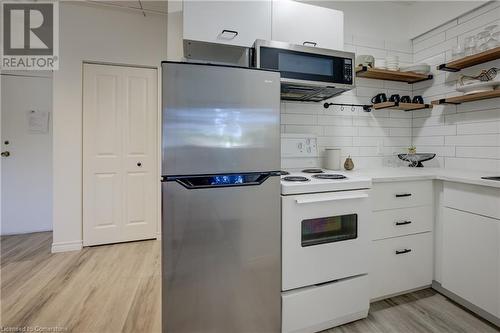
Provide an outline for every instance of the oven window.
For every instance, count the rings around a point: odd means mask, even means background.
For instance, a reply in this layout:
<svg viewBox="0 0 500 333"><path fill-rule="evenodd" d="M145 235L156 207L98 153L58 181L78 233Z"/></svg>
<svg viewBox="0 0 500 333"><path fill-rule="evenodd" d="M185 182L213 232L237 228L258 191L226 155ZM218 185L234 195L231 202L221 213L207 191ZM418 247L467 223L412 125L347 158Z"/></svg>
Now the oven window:
<svg viewBox="0 0 500 333"><path fill-rule="evenodd" d="M301 243L302 247L312 246L315 245L335 242L357 238L357 214L344 215L318 218L303 220L301 223L302 232L301 233Z"/></svg>

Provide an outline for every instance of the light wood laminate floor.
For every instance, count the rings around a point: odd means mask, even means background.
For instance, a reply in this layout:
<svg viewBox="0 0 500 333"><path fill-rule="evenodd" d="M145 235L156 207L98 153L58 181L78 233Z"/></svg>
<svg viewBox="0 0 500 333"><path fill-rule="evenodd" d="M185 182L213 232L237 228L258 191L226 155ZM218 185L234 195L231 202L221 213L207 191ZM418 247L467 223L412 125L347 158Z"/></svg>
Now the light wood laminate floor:
<svg viewBox="0 0 500 333"><path fill-rule="evenodd" d="M36 233L23 235L1 237L1 265L0 269L1 287L0 322L3 327L63 327L68 332L111 332L161 332L161 303L160 242L155 240L86 248L78 252L51 254L51 233ZM369 318L325 331L329 333L361 333L365 332L384 333L415 333L440 332L487 333L500 331L466 311L433 290L428 289L371 304Z"/></svg>

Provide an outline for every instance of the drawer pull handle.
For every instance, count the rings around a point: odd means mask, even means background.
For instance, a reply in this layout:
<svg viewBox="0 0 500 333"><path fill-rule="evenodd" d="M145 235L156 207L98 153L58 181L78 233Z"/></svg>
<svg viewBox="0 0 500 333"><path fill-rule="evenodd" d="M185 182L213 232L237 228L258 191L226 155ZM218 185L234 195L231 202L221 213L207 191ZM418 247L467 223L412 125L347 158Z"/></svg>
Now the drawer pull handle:
<svg viewBox="0 0 500 333"><path fill-rule="evenodd" d="M395 197L398 198L405 197L409 197L413 195L410 193L404 193L402 194L396 194Z"/></svg>
<svg viewBox="0 0 500 333"><path fill-rule="evenodd" d="M412 223L412 221L399 221L401 222L396 222L395 224L396 226L407 225Z"/></svg>
<svg viewBox="0 0 500 333"><path fill-rule="evenodd" d="M412 251L411 249L406 249L402 250L397 250L395 251L396 255L398 255L408 253Z"/></svg>

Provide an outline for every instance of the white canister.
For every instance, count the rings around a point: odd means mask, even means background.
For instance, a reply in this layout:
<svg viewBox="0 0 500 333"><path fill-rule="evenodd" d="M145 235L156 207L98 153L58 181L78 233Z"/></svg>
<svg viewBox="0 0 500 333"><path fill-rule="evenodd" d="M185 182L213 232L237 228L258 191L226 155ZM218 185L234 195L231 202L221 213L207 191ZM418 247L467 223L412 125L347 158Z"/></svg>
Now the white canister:
<svg viewBox="0 0 500 333"><path fill-rule="evenodd" d="M341 168L341 149L339 148L326 148L325 151L325 168L331 170L340 170Z"/></svg>

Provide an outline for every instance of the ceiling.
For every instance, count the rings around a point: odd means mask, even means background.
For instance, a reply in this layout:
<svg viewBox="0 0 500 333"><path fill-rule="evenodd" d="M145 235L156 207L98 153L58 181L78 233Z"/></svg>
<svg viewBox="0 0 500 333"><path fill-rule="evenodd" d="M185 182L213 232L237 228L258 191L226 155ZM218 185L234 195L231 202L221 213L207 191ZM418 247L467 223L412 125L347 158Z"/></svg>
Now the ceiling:
<svg viewBox="0 0 500 333"><path fill-rule="evenodd" d="M137 1L90 1L90 2L98 4L108 5L121 7L130 9L139 10L144 10L145 13L150 13L167 14L168 10L167 9L167 1L142 1L135 0Z"/></svg>

